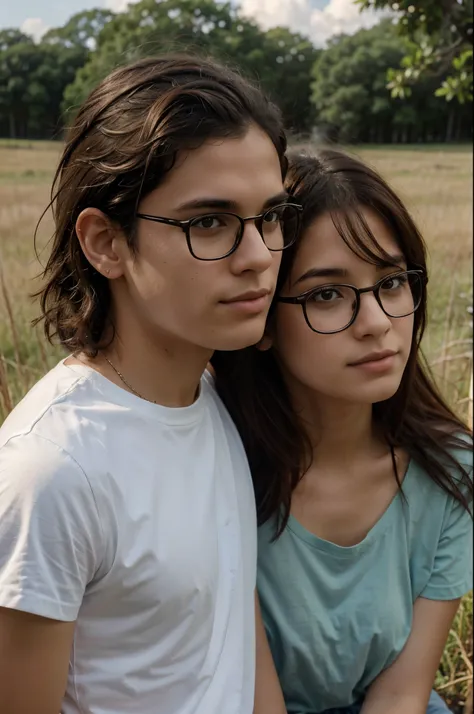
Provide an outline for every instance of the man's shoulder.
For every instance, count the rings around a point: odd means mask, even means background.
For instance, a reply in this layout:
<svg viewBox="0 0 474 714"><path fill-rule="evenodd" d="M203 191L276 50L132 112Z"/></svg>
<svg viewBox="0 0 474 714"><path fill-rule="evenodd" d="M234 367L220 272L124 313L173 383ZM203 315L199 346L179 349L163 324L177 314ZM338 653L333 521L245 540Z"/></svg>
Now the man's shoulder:
<svg viewBox="0 0 474 714"><path fill-rule="evenodd" d="M220 418L223 422L226 428L232 431L235 429L233 420L231 419L230 415L219 394L216 387L214 371L210 371L209 366L208 366L202 376L201 381L201 388L204 388L205 395L214 405L217 409Z"/></svg>
<svg viewBox="0 0 474 714"><path fill-rule="evenodd" d="M71 508L94 511L97 496L95 473L89 466L97 460L91 452L91 440L86 432L93 426L83 415L88 413L88 402L93 400L96 390L86 374L72 371L61 362L33 387L7 418L0 429L0 508L10 501L17 503L26 503L25 507L47 514L55 512L59 509L67 510Z"/></svg>
<svg viewBox="0 0 474 714"><path fill-rule="evenodd" d="M0 428L0 450L12 439L28 442L28 435L40 435L52 442L61 444L61 437L64 432L73 427L73 414L81 404L88 399L87 392L91 392L92 387L88 382L87 376L70 369L61 362L37 382L8 416Z"/></svg>

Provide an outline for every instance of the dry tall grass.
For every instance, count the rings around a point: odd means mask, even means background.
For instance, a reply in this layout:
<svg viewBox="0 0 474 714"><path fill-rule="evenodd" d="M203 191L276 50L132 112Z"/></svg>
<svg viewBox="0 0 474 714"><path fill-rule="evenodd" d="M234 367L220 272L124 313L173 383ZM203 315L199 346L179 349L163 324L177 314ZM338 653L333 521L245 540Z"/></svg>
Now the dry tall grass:
<svg viewBox="0 0 474 714"><path fill-rule="evenodd" d="M423 347L435 375L450 402L466 419L469 412L469 387L472 369L472 154L470 150L434 148L424 151L417 150L367 149L359 151L363 158L380 170L400 193L414 214L426 238L430 255L430 321ZM33 247L33 234L36 221L47 203L50 183L60 147L50 143L12 145L0 142L0 423L29 387L56 362L60 352L46 345L42 336L30 328L30 321L37 313L37 308L27 297L34 287L32 280L39 270ZM473 705L465 702L472 691L472 594L464 599L448 642L437 679L437 687L456 712ZM39 235L40 256L52 231L52 221L48 214L43 223Z"/></svg>

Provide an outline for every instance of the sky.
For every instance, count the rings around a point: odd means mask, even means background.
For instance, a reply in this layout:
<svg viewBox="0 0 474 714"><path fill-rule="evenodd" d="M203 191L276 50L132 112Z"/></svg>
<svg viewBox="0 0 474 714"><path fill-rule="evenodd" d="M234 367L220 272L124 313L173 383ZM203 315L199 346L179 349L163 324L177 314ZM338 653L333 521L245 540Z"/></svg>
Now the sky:
<svg viewBox="0 0 474 714"><path fill-rule="evenodd" d="M361 27L370 27L378 21L379 16L372 11L360 13L357 5L351 0L240 0L239 4L244 14L255 20L265 29L278 25L283 25L310 38L316 46L323 46L330 36L343 32L351 34ZM131 0L0 0L0 29L8 27L19 27L26 33L37 39L49 28L63 25L71 15L84 10L99 7L104 7L119 12L124 10Z"/></svg>

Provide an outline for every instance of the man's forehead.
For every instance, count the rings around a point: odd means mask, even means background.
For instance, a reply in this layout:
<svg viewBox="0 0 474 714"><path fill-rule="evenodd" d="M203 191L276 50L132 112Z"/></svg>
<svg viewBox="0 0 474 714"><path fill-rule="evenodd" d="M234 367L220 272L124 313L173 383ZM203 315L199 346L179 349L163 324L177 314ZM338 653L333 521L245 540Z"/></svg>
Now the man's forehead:
<svg viewBox="0 0 474 714"><path fill-rule="evenodd" d="M277 195L285 199L280 161L276 150L268 138L269 143L262 152L244 150L238 151L235 146L230 152L213 153L213 149L223 148L223 143L219 146L202 147L179 155L173 169L166 175L156 191L156 198L162 197L170 202L175 208L202 207L205 203L219 209L219 201L224 209L228 203L243 205L253 201L262 205ZM210 148L211 154L204 153L206 148Z"/></svg>
<svg viewBox="0 0 474 714"><path fill-rule="evenodd" d="M269 136L258 127L252 127L244 134L240 136L235 136L212 138L196 147L182 150L177 153L173 171L178 171L195 164L217 164L219 168L224 168L228 162L231 166L241 163L255 163L261 161L268 161L280 164L280 158L276 148Z"/></svg>

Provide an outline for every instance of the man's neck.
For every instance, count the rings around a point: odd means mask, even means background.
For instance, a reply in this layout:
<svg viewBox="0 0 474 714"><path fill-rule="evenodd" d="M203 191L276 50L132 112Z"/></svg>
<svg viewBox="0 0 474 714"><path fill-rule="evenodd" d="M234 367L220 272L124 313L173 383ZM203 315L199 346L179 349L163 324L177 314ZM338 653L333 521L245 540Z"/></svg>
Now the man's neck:
<svg viewBox="0 0 474 714"><path fill-rule="evenodd" d="M206 349L174 340L169 336L150 334L144 334L140 327L127 325L126 330L116 326L114 338L109 347L100 352L96 358L90 359L80 355L80 360L98 371L117 385L149 401L168 407L186 407L193 403L198 395L200 379L212 354Z"/></svg>

